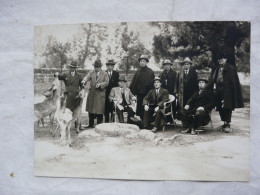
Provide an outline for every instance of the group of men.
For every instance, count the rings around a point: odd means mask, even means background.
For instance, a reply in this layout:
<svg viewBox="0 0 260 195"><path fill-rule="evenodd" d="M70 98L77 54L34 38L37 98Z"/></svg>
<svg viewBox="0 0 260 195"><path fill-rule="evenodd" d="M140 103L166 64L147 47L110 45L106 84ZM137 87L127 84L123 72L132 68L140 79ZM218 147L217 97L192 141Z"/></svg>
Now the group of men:
<svg viewBox="0 0 260 195"><path fill-rule="evenodd" d="M142 128L150 129L154 132L160 130L163 125L168 122L172 123L174 118L182 121L183 127L188 128L182 133L188 133L195 134L196 129L209 123L211 110L216 107L224 124L219 128L230 133L230 126L232 110L243 107L243 101L241 88L235 67L227 63L227 57L221 52L218 57L219 66L213 68L209 79L199 78L193 66L193 62L187 57L181 63L181 68L178 73L172 69L173 63L168 59L164 60L162 65L164 69L157 78L152 69L147 66L149 59L147 55L143 55L138 59L140 66L130 83L129 88L126 86L127 81L124 76L120 76L118 72L114 70L115 60L108 60L106 63L107 71L101 70L102 64L98 58L93 65L94 69L87 74L84 78L77 72L77 62L72 61L69 66L70 68L68 72L59 75L59 79L64 81L66 87L65 92L67 99L66 105L72 112L77 105L75 98L83 86L88 82L90 83L86 106L89 118L89 124L83 128L90 128L94 127L94 121L97 117L97 124L102 123L104 114L106 123L113 121L113 111L117 113L119 122L124 122L124 117L123 112L127 112L127 123L131 123L138 124ZM173 117L166 118L167 111L164 106L169 100L169 94L173 97L172 107ZM132 106L132 102L137 102L137 107Z"/></svg>

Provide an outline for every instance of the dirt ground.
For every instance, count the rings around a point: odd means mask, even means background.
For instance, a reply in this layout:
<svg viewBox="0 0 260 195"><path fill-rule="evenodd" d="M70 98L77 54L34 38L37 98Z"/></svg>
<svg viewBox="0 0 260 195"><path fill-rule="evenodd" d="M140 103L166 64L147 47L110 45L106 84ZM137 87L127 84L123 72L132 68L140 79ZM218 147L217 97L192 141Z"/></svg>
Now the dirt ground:
<svg viewBox="0 0 260 195"><path fill-rule="evenodd" d="M72 147L60 145L60 138L58 132L53 138L50 132L51 127L48 118L45 119L45 127L35 127L35 155L34 168L36 176L73 177L100 178L125 179L154 180L181 180L236 181L247 181L249 178L249 119L250 111L248 102L244 109L238 109L233 113L232 122L233 133L226 133L218 131L216 128L222 124L216 111L212 111L213 130L210 124L204 128L204 131L197 135L183 134L179 131L183 130L179 121L177 121L177 127L170 126L166 128L165 132L160 131L156 133L156 137L165 138L171 137L174 135L181 135L170 145L157 145L139 140L132 141L126 140L121 137L111 137L103 135L92 138L78 138L74 128L71 132L73 142ZM87 116L85 112L82 118L82 123L87 125ZM87 131L95 133L95 129L88 129Z"/></svg>

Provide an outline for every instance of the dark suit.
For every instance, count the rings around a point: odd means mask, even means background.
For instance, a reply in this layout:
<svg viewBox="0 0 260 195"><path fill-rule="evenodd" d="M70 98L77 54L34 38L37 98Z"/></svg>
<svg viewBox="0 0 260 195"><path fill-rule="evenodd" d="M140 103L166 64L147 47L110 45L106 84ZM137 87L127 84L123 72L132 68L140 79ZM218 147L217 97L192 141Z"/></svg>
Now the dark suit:
<svg viewBox="0 0 260 195"><path fill-rule="evenodd" d="M175 91L177 77L177 73L171 69L167 72L164 70L159 76L161 79L162 83L161 87L168 90L169 94L176 96L175 95ZM176 117L176 109L177 111L176 102L176 98L172 104L173 115L175 119ZM166 121L173 122L171 117L170 116Z"/></svg>
<svg viewBox="0 0 260 195"><path fill-rule="evenodd" d="M164 115L165 114L163 109L164 105L164 103L168 101L169 99L169 95L168 90L161 88L160 87L158 95L156 95L156 90L154 89L150 90L143 100L143 106L148 105L149 105L149 109L148 111L144 111L144 116L143 121L144 125L146 128L150 127L150 125L153 119L155 119L154 122L154 127L156 127L159 129L161 125L161 120ZM159 106L159 110L155 113L154 108L155 109L158 106ZM155 117L154 115L155 114Z"/></svg>
<svg viewBox="0 0 260 195"><path fill-rule="evenodd" d="M82 86L81 81L82 83L82 75L81 75L76 71L74 76L72 76L70 72L66 72L58 76L58 77L59 80L63 80L65 85L65 89L64 93L67 97L66 104L66 108L69 108L73 113L74 109L78 106L78 101L76 98L76 97L79 93L80 89Z"/></svg>
<svg viewBox="0 0 260 195"><path fill-rule="evenodd" d="M112 72L112 76L111 76L108 74L109 77L109 83L106 89L106 93L105 106L105 122L109 122L109 114L112 114L113 110L113 105L109 100L109 95L111 91L111 89L118 86L119 73L118 72L113 70ZM108 73L108 70L107 72Z"/></svg>
<svg viewBox="0 0 260 195"><path fill-rule="evenodd" d="M212 109L214 105L214 98L213 91L209 89L204 89L200 94L199 91L195 92L193 96L191 98L187 103L186 105L189 105L189 109L187 110L183 109L182 111L181 109L181 119L183 123L188 124L188 126L193 128L195 129L201 126L204 126L208 124L210 120L210 118L209 114ZM200 107L203 107L204 109L205 110L198 111L196 110Z"/></svg>
<svg viewBox="0 0 260 195"><path fill-rule="evenodd" d="M188 74L186 75L184 70L183 68L179 74L178 73L176 84L176 93L178 93L178 95L180 106L182 109L186 104L187 102L198 89L198 85L197 81L198 77L195 69L191 68L190 67Z"/></svg>

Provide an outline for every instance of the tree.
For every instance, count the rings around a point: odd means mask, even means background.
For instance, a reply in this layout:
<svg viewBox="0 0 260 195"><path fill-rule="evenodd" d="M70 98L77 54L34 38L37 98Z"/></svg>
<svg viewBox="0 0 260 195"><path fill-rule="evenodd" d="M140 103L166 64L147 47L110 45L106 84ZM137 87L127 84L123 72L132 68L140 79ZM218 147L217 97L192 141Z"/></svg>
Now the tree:
<svg viewBox="0 0 260 195"><path fill-rule="evenodd" d="M61 68L66 64L68 59L67 54L70 50L70 43L67 43L63 44L57 41L57 39L52 36L48 36L48 40L44 51L42 55L46 57L46 67Z"/></svg>
<svg viewBox="0 0 260 195"><path fill-rule="evenodd" d="M81 27L82 32L73 38L73 51L78 61L79 67L84 68L84 65L87 58L92 59L90 58L95 57L99 56L100 58L102 47L101 49L101 44L105 39L107 37L106 28L104 25L98 24L82 24Z"/></svg>
<svg viewBox="0 0 260 195"><path fill-rule="evenodd" d="M219 51L223 51L227 54L228 58L228 62L236 67L236 58L235 49L240 47L242 42L250 37L250 22L167 22L165 23L151 23L151 25L159 28L162 34L154 36L154 48L153 53L157 61L161 58L165 57L169 58L186 57L196 58L202 55L206 55L210 57L208 63L204 63L212 66L216 66L217 62L217 55ZM247 65L250 63L246 63Z"/></svg>
<svg viewBox="0 0 260 195"><path fill-rule="evenodd" d="M133 67L135 68L139 66L138 60L137 59L143 54L151 55L150 54L150 53L140 41L139 38L139 34L132 31L129 32L127 23L122 23L122 26L123 30L121 34L121 48L118 49L122 49L120 57L121 57L121 60L119 64L120 69L122 69L126 71L126 75L128 75L128 73L131 67Z"/></svg>

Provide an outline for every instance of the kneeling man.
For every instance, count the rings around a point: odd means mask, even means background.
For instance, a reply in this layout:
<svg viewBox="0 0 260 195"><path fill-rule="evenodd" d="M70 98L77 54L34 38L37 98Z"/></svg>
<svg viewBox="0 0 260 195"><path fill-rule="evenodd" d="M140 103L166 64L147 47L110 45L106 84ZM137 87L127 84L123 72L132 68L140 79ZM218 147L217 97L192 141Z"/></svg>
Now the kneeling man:
<svg viewBox="0 0 260 195"><path fill-rule="evenodd" d="M188 124L188 129L184 131L182 131L182 133L186 133L191 132L192 136L193 135L195 134L195 130L201 126L204 126L208 124L210 120L210 116L209 114L212 109L214 105L214 99L213 92L211 89L207 89L206 86L208 82L208 80L204 79L198 79L199 90L196 92L194 94L189 100L180 114L181 114L181 120L186 124Z"/></svg>
<svg viewBox="0 0 260 195"><path fill-rule="evenodd" d="M110 102L114 101L115 108L119 119L119 122L122 123L124 122L123 112L128 112L127 123L131 123L130 118L134 117L134 113L135 114L132 107L131 106L131 100L134 101L136 101L136 97L131 93L130 89L125 86L125 84L127 81L124 76L120 76L118 82L119 86L117 87L112 88L110 93L109 98Z"/></svg>
<svg viewBox="0 0 260 195"><path fill-rule="evenodd" d="M168 101L169 99L169 95L168 90L161 88L161 80L159 77L155 77L155 79L153 81L154 85L154 89L150 90L146 96L145 96L143 101L144 109L144 120L143 118L144 127L149 129L151 125L152 120L154 120L154 126L152 130L154 132L155 132L160 129L162 120L163 119L165 114L163 109L164 105L164 103Z"/></svg>

